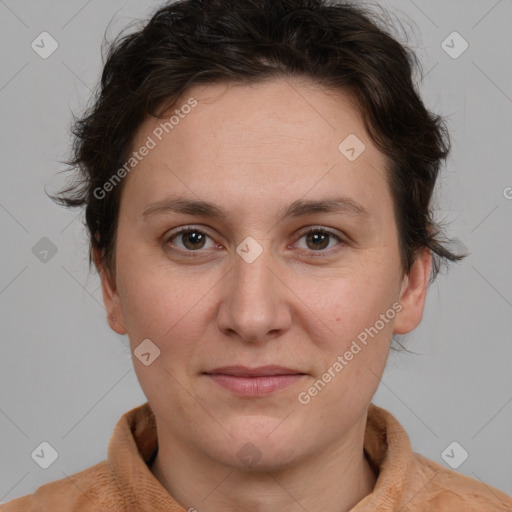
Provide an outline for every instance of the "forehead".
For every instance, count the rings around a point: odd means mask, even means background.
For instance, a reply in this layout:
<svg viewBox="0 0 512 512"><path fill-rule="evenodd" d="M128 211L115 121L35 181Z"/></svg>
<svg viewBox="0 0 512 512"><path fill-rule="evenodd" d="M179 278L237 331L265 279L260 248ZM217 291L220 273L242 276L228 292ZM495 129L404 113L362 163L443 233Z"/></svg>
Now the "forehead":
<svg viewBox="0 0 512 512"><path fill-rule="evenodd" d="M328 192L334 187L346 196L355 195L370 204L377 192L387 192L386 159L373 144L366 132L362 117L346 93L324 89L308 80L279 79L269 82L247 85L224 83L193 86L159 119L149 116L136 133L131 148L135 151L150 142L152 148L128 177L127 193L135 194L141 203L157 199L164 188L185 191L189 194L212 198L213 189L221 203L235 192L250 201L251 195L259 194L261 200L289 196L303 197L313 190ZM350 159L355 150L357 159Z"/></svg>

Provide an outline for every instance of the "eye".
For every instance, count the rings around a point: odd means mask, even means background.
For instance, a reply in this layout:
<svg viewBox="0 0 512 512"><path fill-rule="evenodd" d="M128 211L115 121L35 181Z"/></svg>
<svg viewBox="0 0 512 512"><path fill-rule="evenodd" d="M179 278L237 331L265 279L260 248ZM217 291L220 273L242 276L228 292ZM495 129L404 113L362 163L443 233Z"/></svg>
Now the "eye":
<svg viewBox="0 0 512 512"><path fill-rule="evenodd" d="M183 252L200 252L204 249L210 249L215 247L222 248L219 244L214 241L211 237L202 230L192 226L183 226L171 233L166 239L166 244L170 244ZM300 249L312 252L326 252L337 245L342 245L343 241L341 237L328 229L320 227L314 227L303 233L294 245ZM304 243L300 242L304 239Z"/></svg>
<svg viewBox="0 0 512 512"><path fill-rule="evenodd" d="M302 234L302 235L296 243L297 247L304 238L306 247L303 246L298 248L300 248L317 252L326 252L325 249L329 249L333 247L332 243L334 238L338 243L333 245L335 246L343 243L342 238L329 230L319 227L315 227Z"/></svg>
<svg viewBox="0 0 512 512"><path fill-rule="evenodd" d="M211 237L201 230L191 226L185 226L180 228L175 232L170 234L165 243L171 243L183 251L192 252L197 252L198 250L211 248L216 246ZM206 244L208 239L211 241L209 246ZM179 242L181 242L181 246Z"/></svg>

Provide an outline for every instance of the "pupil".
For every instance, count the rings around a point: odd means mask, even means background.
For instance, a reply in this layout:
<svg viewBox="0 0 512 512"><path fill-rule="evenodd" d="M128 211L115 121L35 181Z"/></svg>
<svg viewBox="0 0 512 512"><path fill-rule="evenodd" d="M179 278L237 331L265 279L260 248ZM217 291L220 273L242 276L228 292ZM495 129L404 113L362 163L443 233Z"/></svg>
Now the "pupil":
<svg viewBox="0 0 512 512"><path fill-rule="evenodd" d="M325 233L320 234L316 233L308 235L308 241L313 241L313 247L316 249L322 249L328 246L328 239L329 235ZM321 241L321 244L316 243Z"/></svg>
<svg viewBox="0 0 512 512"><path fill-rule="evenodd" d="M201 244L199 245L202 246L201 242L205 243L204 242L204 238L202 234L194 231L190 231L185 237L185 246L187 246L187 248L198 248L197 244Z"/></svg>

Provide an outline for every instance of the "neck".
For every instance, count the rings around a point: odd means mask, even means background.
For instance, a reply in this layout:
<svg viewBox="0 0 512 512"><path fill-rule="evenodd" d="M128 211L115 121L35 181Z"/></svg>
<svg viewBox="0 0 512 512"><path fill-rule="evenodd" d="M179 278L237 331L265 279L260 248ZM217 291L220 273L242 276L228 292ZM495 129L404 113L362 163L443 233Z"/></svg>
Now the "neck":
<svg viewBox="0 0 512 512"><path fill-rule="evenodd" d="M363 448L366 419L364 414L364 422L356 426L357 436L350 436L344 441L290 468L248 472L239 468L213 463L211 458L199 456L175 439L163 444L159 441L158 453L150 469L154 475L174 499L188 510L215 512L233 512L241 510L249 512L263 512L281 510L300 512L307 510L321 510L325 512L347 512L366 496L372 492L376 481L376 476L364 454Z"/></svg>

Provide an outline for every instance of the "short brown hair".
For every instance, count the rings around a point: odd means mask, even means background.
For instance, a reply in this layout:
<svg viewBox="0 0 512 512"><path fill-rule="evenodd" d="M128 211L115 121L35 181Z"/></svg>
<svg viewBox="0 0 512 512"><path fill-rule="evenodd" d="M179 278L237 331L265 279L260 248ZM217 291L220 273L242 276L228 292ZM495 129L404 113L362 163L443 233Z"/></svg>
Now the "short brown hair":
<svg viewBox="0 0 512 512"><path fill-rule="evenodd" d="M93 249L99 249L101 262L111 275L115 275L115 243L120 201L123 182L101 199L94 193L129 159L133 138L147 115L158 117L192 85L228 81L239 83L255 83L279 77L305 77L321 85L348 93L359 109L371 139L388 159L388 178L394 203L403 269L408 272L421 248L429 248L433 255L432 280L436 275L443 260L458 260L464 257L450 251L431 210L431 198L440 167L450 151L449 136L443 118L426 110L413 81L413 72L419 68L418 57L378 25L385 23L375 13L347 2L333 2L326 0L179 0L162 6L142 29L128 35L119 35L109 48L101 79L91 107L73 124L73 157L68 163L79 175L72 184L51 199L67 207L85 207L86 220L90 241L90 264Z"/></svg>

